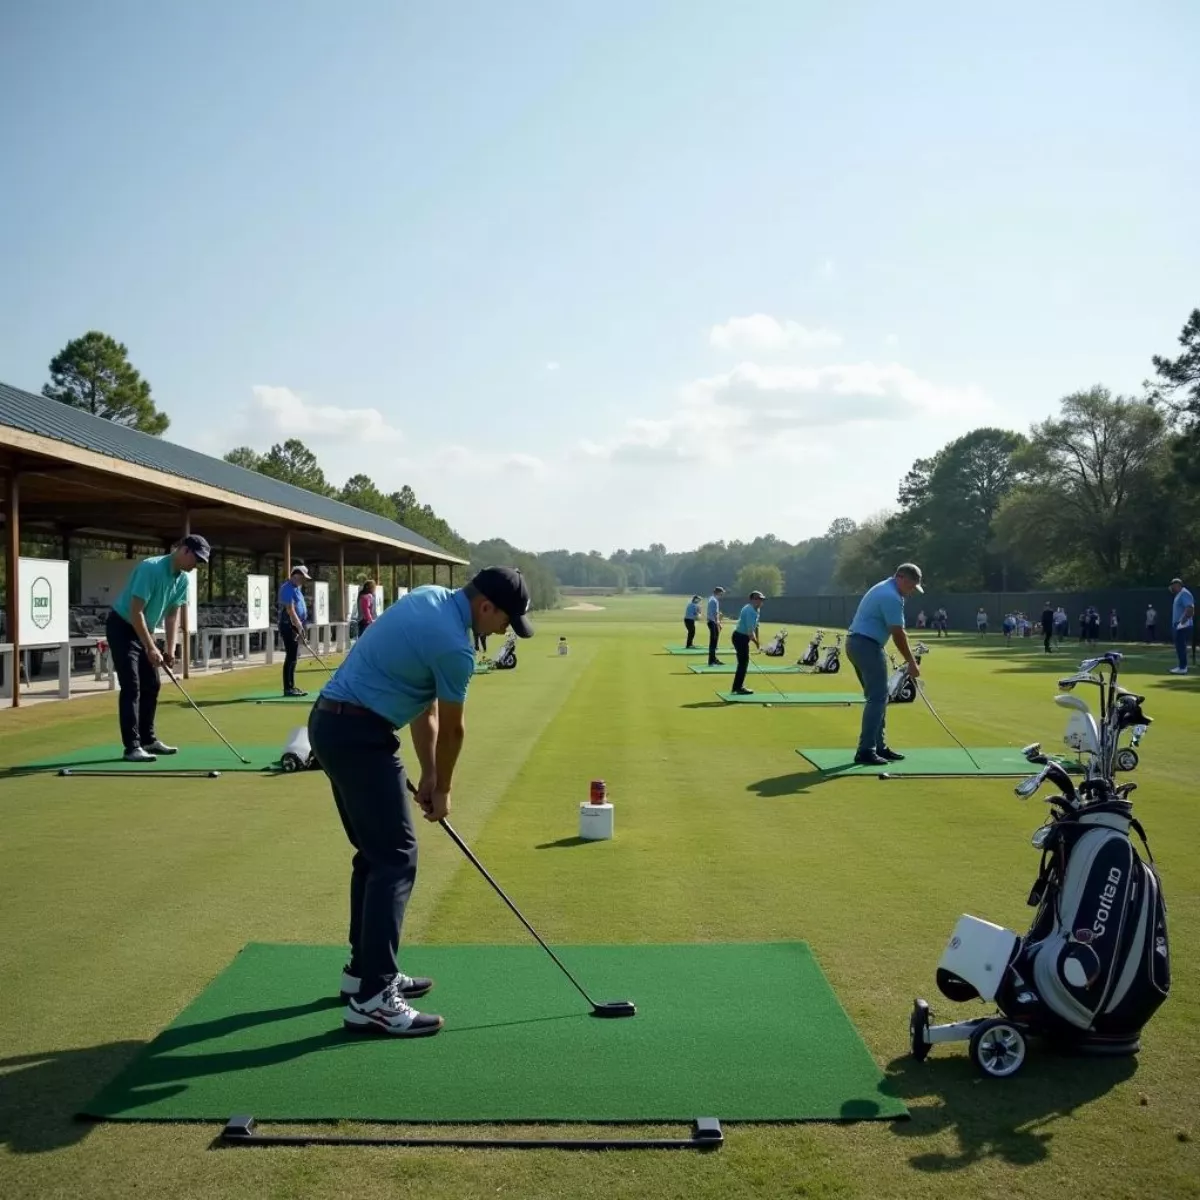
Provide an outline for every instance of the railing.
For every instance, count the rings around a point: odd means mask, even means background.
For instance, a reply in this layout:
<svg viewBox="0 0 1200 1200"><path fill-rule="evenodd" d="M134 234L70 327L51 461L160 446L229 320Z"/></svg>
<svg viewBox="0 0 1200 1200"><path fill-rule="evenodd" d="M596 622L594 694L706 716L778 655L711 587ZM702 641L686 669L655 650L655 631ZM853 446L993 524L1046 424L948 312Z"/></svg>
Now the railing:
<svg viewBox="0 0 1200 1200"><path fill-rule="evenodd" d="M192 668L208 671L215 664L227 670L238 664L250 665L250 655L265 652L265 665L271 665L280 649L277 629L251 630L247 628L206 627L189 635ZM108 690L116 690L117 679L106 637L77 637L62 643L42 643L20 647L27 688L32 680L31 657L34 652L56 654L58 669L58 699L69 699L72 694L71 683L73 675L92 673L95 682L107 681ZM332 622L326 625L306 627L306 637L310 646L321 656L346 652L349 644L349 625L345 622ZM0 643L0 699L11 700L13 680L17 673L14 669L12 643ZM91 650L93 665L84 672L74 672L74 651L80 649ZM263 644L257 649L252 647L252 639ZM219 648L219 654L209 653L215 648Z"/></svg>

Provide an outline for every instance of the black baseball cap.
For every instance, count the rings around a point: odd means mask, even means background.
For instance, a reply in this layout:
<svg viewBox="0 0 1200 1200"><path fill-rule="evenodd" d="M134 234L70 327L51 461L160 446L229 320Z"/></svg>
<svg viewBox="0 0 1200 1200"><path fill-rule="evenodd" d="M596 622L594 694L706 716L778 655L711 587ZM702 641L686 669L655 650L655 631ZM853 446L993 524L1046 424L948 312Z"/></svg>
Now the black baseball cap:
<svg viewBox="0 0 1200 1200"><path fill-rule="evenodd" d="M471 581L473 587L507 616L514 631L521 639L533 636L534 630L528 619L527 615L531 608L531 598L529 590L519 570L507 567L492 566L479 571Z"/></svg>
<svg viewBox="0 0 1200 1200"><path fill-rule="evenodd" d="M202 536L194 534L189 534L183 538L180 544L182 548L192 551L199 561L208 563L210 555L210 546L207 540Z"/></svg>

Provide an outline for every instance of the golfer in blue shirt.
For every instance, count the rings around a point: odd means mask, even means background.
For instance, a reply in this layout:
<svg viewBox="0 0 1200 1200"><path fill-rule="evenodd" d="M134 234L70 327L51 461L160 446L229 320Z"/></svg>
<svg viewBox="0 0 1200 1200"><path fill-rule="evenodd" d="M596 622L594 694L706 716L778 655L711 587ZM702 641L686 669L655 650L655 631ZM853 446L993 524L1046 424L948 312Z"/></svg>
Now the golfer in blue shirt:
<svg viewBox="0 0 1200 1200"><path fill-rule="evenodd" d="M294 565L289 578L280 585L278 600L278 629L285 651L282 686L284 696L302 697L308 694L295 685L295 671L299 649L307 619L307 607L303 589L303 583L311 577L306 565Z"/></svg>
<svg viewBox="0 0 1200 1200"><path fill-rule="evenodd" d="M709 642L708 665L722 665L716 657L721 625L720 597L724 596L724 589L717 585L708 599L706 606L706 615L709 632Z"/></svg>
<svg viewBox="0 0 1200 1200"><path fill-rule="evenodd" d="M418 1011L408 1002L429 992L434 982L400 973L397 957L404 914L416 877L417 841L396 732L408 725L421 775L415 798L428 821L437 822L450 812L452 778L465 738L464 707L475 664L473 634L503 634L510 625L520 638L531 637L529 590L519 571L489 566L459 590L424 585L405 595L369 625L323 690L310 714L308 728L311 750L328 777L345 833L354 849L350 885L349 960L342 974L343 1023L350 1030L408 1037L437 1034L443 1017Z"/></svg>
<svg viewBox="0 0 1200 1200"><path fill-rule="evenodd" d="M687 634L686 646L689 650L694 644L696 622L700 614L700 595L694 595L685 610L684 623Z"/></svg>
<svg viewBox="0 0 1200 1200"><path fill-rule="evenodd" d="M209 542L199 535L187 535L169 554L147 558L138 563L106 619L106 636L120 686L118 712L125 762L154 762L158 755L174 755L178 748L163 743L155 731L157 702L160 691L159 666L174 667L181 611L188 598L187 574L211 556ZM165 634L163 650L158 649L153 634L161 622Z"/></svg>
<svg viewBox="0 0 1200 1200"><path fill-rule="evenodd" d="M915 680L921 674L905 635L904 599L914 592L923 592L921 571L915 564L906 563L899 566L893 576L874 585L863 596L848 631L846 652L863 689L865 701L860 736L854 762L865 765L883 765L903 759L903 755L887 747L885 737L886 710L888 699L888 664L884 650L890 637L905 659L910 676Z"/></svg>
<svg viewBox="0 0 1200 1200"><path fill-rule="evenodd" d="M1187 648L1192 639L1193 633L1195 609L1193 595L1180 578L1171 580L1170 589L1173 595L1172 614L1172 630L1178 665L1171 669L1171 674L1188 674Z"/></svg>
<svg viewBox="0 0 1200 1200"><path fill-rule="evenodd" d="M764 594L756 590L750 593L747 603L742 607L737 624L731 637L737 656L737 666L732 691L740 695L749 695L753 692L743 686L748 668L750 653L749 647L752 640L756 648L760 645L758 635L759 611L764 601Z"/></svg>

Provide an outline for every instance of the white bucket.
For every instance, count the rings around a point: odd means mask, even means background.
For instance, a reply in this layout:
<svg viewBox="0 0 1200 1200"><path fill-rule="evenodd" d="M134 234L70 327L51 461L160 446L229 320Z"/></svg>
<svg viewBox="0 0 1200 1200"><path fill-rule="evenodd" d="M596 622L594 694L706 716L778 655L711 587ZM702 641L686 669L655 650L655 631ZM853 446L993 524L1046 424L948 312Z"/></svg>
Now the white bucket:
<svg viewBox="0 0 1200 1200"><path fill-rule="evenodd" d="M608 802L597 804L586 802L580 804L580 814L579 837L585 840L604 840L614 838L614 806Z"/></svg>

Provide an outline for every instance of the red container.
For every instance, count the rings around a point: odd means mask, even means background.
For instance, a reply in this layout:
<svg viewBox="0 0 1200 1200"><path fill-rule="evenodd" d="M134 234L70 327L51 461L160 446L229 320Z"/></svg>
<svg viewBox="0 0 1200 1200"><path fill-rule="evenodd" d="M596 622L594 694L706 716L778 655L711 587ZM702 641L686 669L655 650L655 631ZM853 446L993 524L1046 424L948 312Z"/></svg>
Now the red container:
<svg viewBox="0 0 1200 1200"><path fill-rule="evenodd" d="M602 804L606 802L607 797L606 784L604 780L592 780L590 787L590 803L595 804Z"/></svg>

